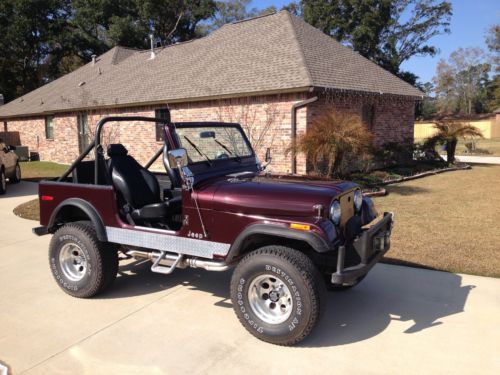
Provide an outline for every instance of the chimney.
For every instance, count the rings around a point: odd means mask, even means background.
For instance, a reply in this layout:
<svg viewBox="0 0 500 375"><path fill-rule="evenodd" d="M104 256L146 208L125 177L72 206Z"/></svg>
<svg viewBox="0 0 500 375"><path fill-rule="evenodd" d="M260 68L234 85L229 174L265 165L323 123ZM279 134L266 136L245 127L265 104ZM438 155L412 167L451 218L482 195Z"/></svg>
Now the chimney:
<svg viewBox="0 0 500 375"><path fill-rule="evenodd" d="M4 98L3 94L0 94L0 106L4 104Z"/></svg>
<svg viewBox="0 0 500 375"><path fill-rule="evenodd" d="M96 62L96 57L97 57L94 53L92 56L91 54L92 61L92 65L94 66Z"/></svg>

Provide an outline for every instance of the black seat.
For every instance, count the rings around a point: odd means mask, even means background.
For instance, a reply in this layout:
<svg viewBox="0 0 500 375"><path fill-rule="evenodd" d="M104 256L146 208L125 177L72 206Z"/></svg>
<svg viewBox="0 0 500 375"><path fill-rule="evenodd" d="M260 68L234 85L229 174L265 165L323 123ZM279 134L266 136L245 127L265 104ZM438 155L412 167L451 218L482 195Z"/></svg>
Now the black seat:
<svg viewBox="0 0 500 375"><path fill-rule="evenodd" d="M132 157L128 153L127 149L122 144L109 144L107 151L109 159L107 162L109 173L112 183L121 195L125 203L126 208L125 212L130 214L132 219L150 222L165 219L174 214L179 210L181 201L180 197L171 199L167 201L162 201L160 195L160 187L157 179L153 174L143 167Z"/></svg>

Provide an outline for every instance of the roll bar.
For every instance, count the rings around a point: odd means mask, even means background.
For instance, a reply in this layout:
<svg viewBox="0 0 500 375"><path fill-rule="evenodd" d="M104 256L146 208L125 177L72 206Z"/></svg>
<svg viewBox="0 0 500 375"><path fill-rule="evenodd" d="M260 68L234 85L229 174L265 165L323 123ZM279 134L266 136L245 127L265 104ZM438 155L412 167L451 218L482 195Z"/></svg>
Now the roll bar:
<svg viewBox="0 0 500 375"><path fill-rule="evenodd" d="M145 122L162 123L166 126L172 124L162 119L152 117L134 116L110 116L100 119L96 126L96 134L95 138L77 159L73 162L69 168L57 181L61 181L68 177L80 162L95 148L96 154L94 169L94 182L97 186L98 182L99 162L104 156L101 141L101 135L104 125L109 122L117 122L132 121ZM162 153L159 150L155 155L153 162ZM149 166L153 163L149 162Z"/></svg>

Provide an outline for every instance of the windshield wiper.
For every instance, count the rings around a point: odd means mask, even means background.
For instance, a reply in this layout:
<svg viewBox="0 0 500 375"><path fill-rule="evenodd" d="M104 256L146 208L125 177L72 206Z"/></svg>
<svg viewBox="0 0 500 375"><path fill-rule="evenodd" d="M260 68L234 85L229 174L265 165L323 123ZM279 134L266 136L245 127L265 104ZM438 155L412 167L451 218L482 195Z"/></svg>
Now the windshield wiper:
<svg viewBox="0 0 500 375"><path fill-rule="evenodd" d="M230 151L229 148L222 143L216 139L214 137L214 141L219 145L231 155L233 155L233 152ZM236 154L235 159L240 162L241 160L241 158L238 154L237 156Z"/></svg>
<svg viewBox="0 0 500 375"><path fill-rule="evenodd" d="M198 147L186 136L184 136L184 139L197 151L199 155L205 157L210 167L211 165L212 167L212 161L206 154L202 153Z"/></svg>

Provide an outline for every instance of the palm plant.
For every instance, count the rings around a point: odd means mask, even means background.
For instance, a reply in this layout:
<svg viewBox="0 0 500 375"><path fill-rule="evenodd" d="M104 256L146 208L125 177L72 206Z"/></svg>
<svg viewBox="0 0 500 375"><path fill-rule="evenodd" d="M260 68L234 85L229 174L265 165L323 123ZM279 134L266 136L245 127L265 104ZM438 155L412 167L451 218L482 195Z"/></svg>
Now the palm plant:
<svg viewBox="0 0 500 375"><path fill-rule="evenodd" d="M310 127L305 134L299 137L295 146L296 151L305 153L307 157L311 162L316 173L319 171L322 161L326 162L326 173L328 177L338 176L342 174L343 170L343 163L347 157L356 154L360 155L367 152L372 142L372 136L368 129L364 126L358 116L340 113L335 111L331 111L313 121Z"/></svg>
<svg viewBox="0 0 500 375"><path fill-rule="evenodd" d="M433 148L437 145L445 145L447 154L447 162L451 164L455 162L455 153L459 137L464 137L468 136L477 137L483 137L481 131L477 128L467 123L450 119L439 119L433 124L437 132L425 142L425 145Z"/></svg>

